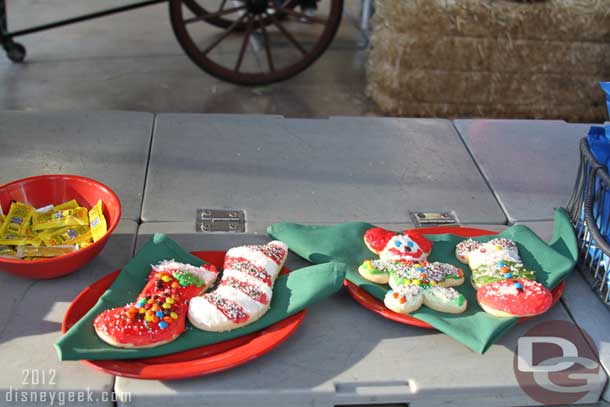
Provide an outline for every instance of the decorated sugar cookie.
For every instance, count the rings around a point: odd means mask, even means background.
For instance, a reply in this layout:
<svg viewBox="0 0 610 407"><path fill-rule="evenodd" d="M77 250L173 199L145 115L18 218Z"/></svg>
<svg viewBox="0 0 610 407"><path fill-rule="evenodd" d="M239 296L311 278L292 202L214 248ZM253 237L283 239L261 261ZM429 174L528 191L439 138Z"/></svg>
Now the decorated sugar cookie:
<svg viewBox="0 0 610 407"><path fill-rule="evenodd" d="M216 268L210 264L197 267L172 261L163 261L152 268L147 284L134 302L121 307L107 310L101 313L94 321L94 329L99 338L112 346L124 348L146 348L158 346L172 341L184 332L188 303L191 298L201 293L212 285L218 276Z"/></svg>
<svg viewBox="0 0 610 407"><path fill-rule="evenodd" d="M395 262L393 262L382 260L366 260L359 266L358 271L361 276L367 280L379 284L387 284L389 279L390 271L392 267Z"/></svg>
<svg viewBox="0 0 610 407"><path fill-rule="evenodd" d="M521 262L518 252L517 244L511 240L503 238L497 238L480 245L480 246L468 254L468 261L469 267L473 270L483 265L489 264L501 261L509 261L519 263Z"/></svg>
<svg viewBox="0 0 610 407"><path fill-rule="evenodd" d="M472 271L471 282L474 288L478 290L483 285L511 278L518 279L524 278L530 280L535 280L536 278L535 272L527 268L521 263L506 260L482 265Z"/></svg>
<svg viewBox="0 0 610 407"><path fill-rule="evenodd" d="M437 262L430 263L428 262L406 262L394 265L390 270L389 286L395 290L400 285L407 285L411 284L420 285L442 286L446 287L462 285L464 281L464 275L462 270L450 264Z"/></svg>
<svg viewBox="0 0 610 407"><path fill-rule="evenodd" d="M243 246L230 249L226 254L223 273L222 277L216 289L211 292L194 298L190 301L188 313L189 320L195 327L207 331L219 332L235 329L253 323L266 313L270 306L273 286L278 275L287 257L287 247L283 242L273 241L266 245L248 246Z"/></svg>
<svg viewBox="0 0 610 407"><path fill-rule="evenodd" d="M455 254L459 261L465 264L468 264L469 254L475 250L479 249L481 243L472 239L466 239L457 244L456 247Z"/></svg>
<svg viewBox="0 0 610 407"><path fill-rule="evenodd" d="M371 228L365 233L364 238L365 243L370 250L379 256L381 260L400 261L424 261L432 250L432 243L422 235L411 231L403 234L399 234L385 230L381 228Z"/></svg>
<svg viewBox="0 0 610 407"><path fill-rule="evenodd" d="M508 279L484 285L477 292L477 299L481 307L487 312L495 316L502 317L525 317L537 315L544 313L551 307L553 300L551 292L541 284L537 282L525 279Z"/></svg>
<svg viewBox="0 0 610 407"><path fill-rule="evenodd" d="M424 291L424 298L423 305L424 305L436 311L440 312L456 314L462 313L466 310L467 302L466 297L452 287L429 286Z"/></svg>
<svg viewBox="0 0 610 407"><path fill-rule="evenodd" d="M414 285L403 285L387 292L384 299L384 304L388 309L401 314L408 314L415 311L420 308L423 303L424 296L422 287Z"/></svg>

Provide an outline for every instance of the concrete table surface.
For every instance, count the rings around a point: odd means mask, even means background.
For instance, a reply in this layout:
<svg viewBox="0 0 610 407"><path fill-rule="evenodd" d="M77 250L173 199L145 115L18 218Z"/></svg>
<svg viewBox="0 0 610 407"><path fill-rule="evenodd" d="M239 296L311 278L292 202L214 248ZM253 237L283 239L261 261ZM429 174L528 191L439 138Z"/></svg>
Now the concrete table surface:
<svg viewBox="0 0 610 407"><path fill-rule="evenodd" d="M521 221L553 220L553 208L565 206L573 190L579 163L578 141L586 135L590 125L568 123L561 121L529 120L455 120L454 124L505 212L510 223Z"/></svg>
<svg viewBox="0 0 610 407"><path fill-rule="evenodd" d="M0 310L0 358L3 362L3 367L0 371L0 406L31 405L63 405L70 406L87 405L112 406L113 376L98 372L79 362L60 362L53 345L61 336L61 326L65 312L73 299L86 287L98 279L124 265L132 256L137 228L136 222L123 220L109 239L107 245L98 257L82 269L65 277L52 280L28 280L0 272L0 295L5 304Z"/></svg>
<svg viewBox="0 0 610 407"><path fill-rule="evenodd" d="M160 114L156 119L142 218L144 222L171 221L194 221L196 208L219 209L245 209L247 222L255 221L262 225L282 221L329 223L351 220L364 220L378 224L411 222L410 211L455 211L461 222L505 224L505 217L450 122L445 120L376 118L335 118L331 120L265 119L220 120L204 115ZM254 233L262 231L247 223L247 231Z"/></svg>
<svg viewBox="0 0 610 407"><path fill-rule="evenodd" d="M80 175L95 179L107 185L118 195L122 205L122 218L139 220L154 116L148 113L128 112L9 112L0 112L0 160L2 167L0 178L0 184L26 177L43 174L60 173Z"/></svg>
<svg viewBox="0 0 610 407"><path fill-rule="evenodd" d="M240 367L205 377L176 381L147 381L118 377L115 386L117 393L130 393L129 404L119 401L119 405L140 406L157 405L170 402L175 406L199 405L204 406L295 406L376 405L407 402L410 406L472 405L476 403L487 406L502 405L527 405L533 402L517 384L513 368L514 352L518 338L537 323L549 320L571 320L561 302L544 316L515 327L482 357L446 335L436 331L404 326L382 318L358 305L346 292L342 292L310 307L302 325L287 341L266 355ZM193 233L188 224L162 223L145 223L139 229L137 247L143 245L154 232L166 232L188 250L225 250L235 245L268 241L263 235ZM291 253L287 265L296 268L308 264ZM592 403L599 399L600 388L579 402Z"/></svg>

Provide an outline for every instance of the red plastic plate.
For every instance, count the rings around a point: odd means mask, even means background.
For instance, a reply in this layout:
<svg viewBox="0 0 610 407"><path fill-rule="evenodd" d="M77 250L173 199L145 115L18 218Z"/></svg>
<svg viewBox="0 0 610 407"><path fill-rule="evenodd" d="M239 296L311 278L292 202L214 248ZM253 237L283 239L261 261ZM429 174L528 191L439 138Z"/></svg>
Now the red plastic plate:
<svg viewBox="0 0 610 407"><path fill-rule="evenodd" d="M82 361L95 369L112 375L142 379L168 380L181 379L205 375L233 368L248 362L261 356L275 348L292 335L304 319L306 309L260 331L227 341L168 355L150 358L117 360ZM122 270L118 270L97 281L82 291L69 306L62 324L62 333L66 332L96 304L99 298L110 286ZM222 267L225 252L192 252L195 256L218 267ZM280 274L286 274L291 271L284 266Z"/></svg>
<svg viewBox="0 0 610 407"><path fill-rule="evenodd" d="M350 295L360 304L364 307L386 318L396 322L428 329L436 329L429 324L410 315L397 313L385 307L384 303L374 297L350 281L345 280L344 283ZM440 226L438 227L419 228L414 230L422 234L453 234L462 237L473 237L494 235L498 232L481 229L451 226ZM552 290L553 298L553 305L559 300L565 288L565 282L563 281ZM523 318L518 322L524 322L531 317Z"/></svg>

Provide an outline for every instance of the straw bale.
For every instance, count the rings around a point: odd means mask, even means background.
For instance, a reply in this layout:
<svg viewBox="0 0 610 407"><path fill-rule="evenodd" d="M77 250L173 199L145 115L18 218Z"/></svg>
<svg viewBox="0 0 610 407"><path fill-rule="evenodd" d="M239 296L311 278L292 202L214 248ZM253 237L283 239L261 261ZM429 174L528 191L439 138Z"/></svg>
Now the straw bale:
<svg viewBox="0 0 610 407"><path fill-rule="evenodd" d="M604 121L604 97L597 84L610 76L610 25L610 0L550 0L532 3L517 3L505 0L378 0L367 68L367 92L386 114L406 116L557 118L578 121ZM466 23L456 24L456 14ZM604 24L603 28L592 26Z"/></svg>

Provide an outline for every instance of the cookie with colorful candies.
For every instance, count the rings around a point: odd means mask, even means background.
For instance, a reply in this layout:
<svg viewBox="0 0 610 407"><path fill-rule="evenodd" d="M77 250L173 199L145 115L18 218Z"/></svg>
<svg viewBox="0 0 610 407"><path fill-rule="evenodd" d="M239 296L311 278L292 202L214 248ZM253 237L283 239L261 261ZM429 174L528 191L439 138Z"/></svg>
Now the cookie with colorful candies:
<svg viewBox="0 0 610 407"><path fill-rule="evenodd" d="M472 270L471 279L472 286L477 290L483 285L507 279L521 279L534 280L536 279L536 275L535 271L529 269L522 263L505 260L498 262L482 265L477 268Z"/></svg>
<svg viewBox="0 0 610 407"><path fill-rule="evenodd" d="M529 317L541 314L547 311L553 305L553 297L551 291L538 282L526 279L507 279L484 285L477 291L477 299L482 309L492 315L499 317Z"/></svg>
<svg viewBox="0 0 610 407"><path fill-rule="evenodd" d="M185 331L185 322L187 314L188 302L192 297L200 294L211 286L217 278L218 273L214 265L205 265L198 267L173 261L162 261L153 267L147 283L135 301L124 306L107 310L96 317L93 323L94 329L98 337L103 341L113 346L123 348L144 348L155 347L173 341Z"/></svg>
<svg viewBox="0 0 610 407"><path fill-rule="evenodd" d="M367 280L379 284L387 284L389 280L390 272L392 266L394 262L391 262L383 260L366 260L358 267L358 271L361 276Z"/></svg>
<svg viewBox="0 0 610 407"><path fill-rule="evenodd" d="M407 231L402 234L395 233L381 228L375 227L366 231L364 235L364 241L366 245L371 251L379 256L381 260L398 261L424 261L430 253L432 249L432 242L419 233L412 231Z"/></svg>
<svg viewBox="0 0 610 407"><path fill-rule="evenodd" d="M495 263L501 261L508 261L520 263L521 261L518 251L518 247L514 241L504 238L496 238L482 244L476 249L472 251L468 254L468 264L471 270L473 270L483 265Z"/></svg>

